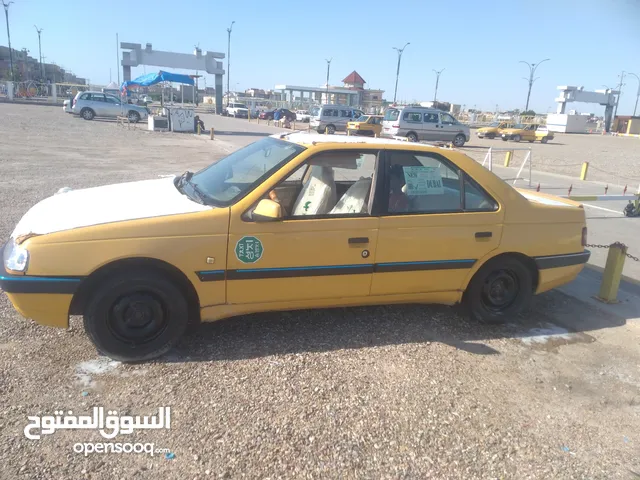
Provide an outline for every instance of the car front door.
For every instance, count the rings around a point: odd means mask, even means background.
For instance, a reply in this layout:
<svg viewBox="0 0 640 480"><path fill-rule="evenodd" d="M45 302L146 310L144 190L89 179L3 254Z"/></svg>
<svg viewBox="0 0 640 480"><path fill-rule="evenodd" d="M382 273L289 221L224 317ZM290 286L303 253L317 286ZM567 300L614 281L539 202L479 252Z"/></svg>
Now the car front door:
<svg viewBox="0 0 640 480"><path fill-rule="evenodd" d="M327 299L361 298L369 295L373 270L373 260L377 248L378 218L370 215L376 185L379 151L354 148L321 152L310 156L306 151L293 161L291 167L282 169L231 209L227 266L227 304L288 302L286 304L304 308ZM262 222L252 220L251 213L261 199L270 199L279 202L284 212L284 217L276 221Z"/></svg>
<svg viewBox="0 0 640 480"><path fill-rule="evenodd" d="M106 112L106 108L105 98L104 94L98 93L91 93L90 96L90 101L91 107L94 111L97 116L105 116Z"/></svg>
<svg viewBox="0 0 640 480"><path fill-rule="evenodd" d="M105 116L114 117L126 114L123 111L120 101L116 98L107 94L105 97L106 101L104 106L105 112Z"/></svg>
<svg viewBox="0 0 640 480"><path fill-rule="evenodd" d="M440 124L439 117L437 113L433 112L423 113L422 139L428 141L436 141L441 139Z"/></svg>
<svg viewBox="0 0 640 480"><path fill-rule="evenodd" d="M440 129L441 139L445 141L453 141L456 135L460 133L464 133L462 128L460 124L456 121L454 117L447 113L440 113Z"/></svg>
<svg viewBox="0 0 640 480"><path fill-rule="evenodd" d="M437 293L455 300L468 274L477 261L499 246L501 237L504 212L490 194L441 153L391 150L386 154L385 171L385 188L388 201L384 202L385 210L381 215L371 295Z"/></svg>

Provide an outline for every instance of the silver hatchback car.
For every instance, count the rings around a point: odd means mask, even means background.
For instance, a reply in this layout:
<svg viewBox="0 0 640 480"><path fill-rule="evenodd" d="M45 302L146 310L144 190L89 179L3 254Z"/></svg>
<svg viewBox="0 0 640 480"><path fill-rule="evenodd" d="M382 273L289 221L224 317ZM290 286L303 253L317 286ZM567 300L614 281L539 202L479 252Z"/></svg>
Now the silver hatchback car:
<svg viewBox="0 0 640 480"><path fill-rule="evenodd" d="M83 92L79 92L73 100L71 108L72 113L79 115L86 120L91 120L96 117L109 117L114 118L120 116L124 116L128 117L129 121L135 123L148 117L148 111L146 107L125 103L115 96L95 91L87 91Z"/></svg>

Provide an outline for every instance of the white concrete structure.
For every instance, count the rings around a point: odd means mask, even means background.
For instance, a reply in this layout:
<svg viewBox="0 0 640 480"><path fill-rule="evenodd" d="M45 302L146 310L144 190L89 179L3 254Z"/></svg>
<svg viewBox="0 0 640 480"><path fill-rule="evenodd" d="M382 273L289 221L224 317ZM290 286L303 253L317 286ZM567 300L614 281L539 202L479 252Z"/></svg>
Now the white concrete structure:
<svg viewBox="0 0 640 480"><path fill-rule="evenodd" d="M547 123L550 131L569 133L584 133L586 124L584 120L585 126L579 127L581 120L574 119L573 117L582 117L579 115L565 115L567 103L572 102L595 103L605 106L605 113L604 117L605 125L605 130L609 132L613 110L616 103L616 95L619 95L619 91L609 89L592 91L585 91L584 87L566 86L558 86L557 89L561 91L560 96L554 100L558 103L556 115L552 122L549 117L554 114L549 114ZM553 130L551 123L553 123Z"/></svg>
<svg viewBox="0 0 640 480"><path fill-rule="evenodd" d="M304 103L306 99L311 103L325 104L332 103L339 103L350 106L357 106L359 102L360 91L347 88L335 87L330 86L328 91L326 87L306 87L282 84L280 85L275 85L275 90L282 92L282 100L292 103L297 102ZM346 97L346 101L339 99L340 95ZM331 98L327 99L327 91L330 97L334 97L334 102ZM300 94L297 97L296 93Z"/></svg>
<svg viewBox="0 0 640 480"><path fill-rule="evenodd" d="M587 121L589 117L584 115L558 114L548 113L546 123L549 131L563 133L586 133Z"/></svg>
<svg viewBox="0 0 640 480"><path fill-rule="evenodd" d="M225 73L222 63L216 59L225 59L225 54L217 52L207 52L203 54L202 50L196 49L193 54L186 54L163 51L153 50L151 44L147 43L144 50L140 44L121 42L120 46L124 51L122 53L123 81L131 81L131 66L144 65L198 71L204 71L215 76L216 104L216 113L221 113L222 107L222 77Z"/></svg>

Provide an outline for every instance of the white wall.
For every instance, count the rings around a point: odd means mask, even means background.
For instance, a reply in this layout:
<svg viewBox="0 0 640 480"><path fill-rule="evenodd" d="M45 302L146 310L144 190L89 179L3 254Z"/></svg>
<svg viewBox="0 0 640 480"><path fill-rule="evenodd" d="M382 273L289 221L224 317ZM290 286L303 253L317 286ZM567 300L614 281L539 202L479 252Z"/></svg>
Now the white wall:
<svg viewBox="0 0 640 480"><path fill-rule="evenodd" d="M588 117L584 115L579 115L557 114L549 113L547 116L547 126L549 131L563 133L585 133L586 131L587 121Z"/></svg>

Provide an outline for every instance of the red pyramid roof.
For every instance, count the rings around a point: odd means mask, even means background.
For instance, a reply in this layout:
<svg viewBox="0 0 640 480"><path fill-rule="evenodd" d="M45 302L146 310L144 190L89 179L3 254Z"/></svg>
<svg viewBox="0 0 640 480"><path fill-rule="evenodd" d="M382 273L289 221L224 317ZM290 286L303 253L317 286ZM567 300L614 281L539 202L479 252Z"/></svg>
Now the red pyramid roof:
<svg viewBox="0 0 640 480"><path fill-rule="evenodd" d="M350 74L342 81L343 83L352 84L365 84L366 82L355 70Z"/></svg>

